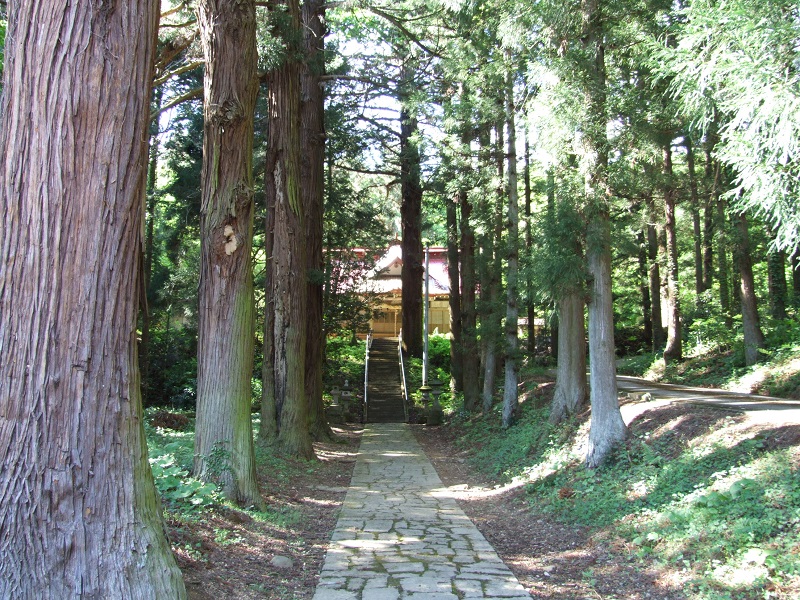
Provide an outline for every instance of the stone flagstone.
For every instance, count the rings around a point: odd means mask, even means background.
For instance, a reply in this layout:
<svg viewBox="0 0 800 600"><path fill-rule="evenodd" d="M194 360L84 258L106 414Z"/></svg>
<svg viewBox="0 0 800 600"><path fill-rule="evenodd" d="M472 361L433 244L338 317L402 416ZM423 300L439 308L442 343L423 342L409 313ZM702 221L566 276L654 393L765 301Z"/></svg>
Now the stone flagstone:
<svg viewBox="0 0 800 600"><path fill-rule="evenodd" d="M446 489L407 425L389 423L366 426L353 476L324 563L314 600L451 600L479 598L513 599L530 597L483 536L461 510Z"/></svg>

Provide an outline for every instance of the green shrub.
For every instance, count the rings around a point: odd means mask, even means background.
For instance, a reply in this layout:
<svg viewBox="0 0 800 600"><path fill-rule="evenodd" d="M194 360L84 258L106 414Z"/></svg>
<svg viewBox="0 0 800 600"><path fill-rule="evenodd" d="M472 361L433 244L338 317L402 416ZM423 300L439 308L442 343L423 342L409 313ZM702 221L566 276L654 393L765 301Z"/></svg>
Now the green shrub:
<svg viewBox="0 0 800 600"><path fill-rule="evenodd" d="M324 389L328 391L335 386L341 387L347 380L352 388L364 381L364 365L366 345L364 341L360 340L353 344L349 338L341 337L331 337L327 339L326 350L326 359L324 367Z"/></svg>
<svg viewBox="0 0 800 600"><path fill-rule="evenodd" d="M206 508L222 500L217 490L217 486L209 482L203 482L189 475L193 465L194 439L194 422L190 419L190 427L180 431L150 425L153 416L160 413L154 409L147 409L145 415L145 431L148 443L149 460L155 483L165 505L170 510L177 512L191 512L200 508Z"/></svg>
<svg viewBox="0 0 800 600"><path fill-rule="evenodd" d="M190 476L188 471L179 466L174 455L166 454L149 459L156 487L162 498L169 508L185 511L197 508L205 508L219 502L220 498L217 492L217 486L209 482L203 482Z"/></svg>

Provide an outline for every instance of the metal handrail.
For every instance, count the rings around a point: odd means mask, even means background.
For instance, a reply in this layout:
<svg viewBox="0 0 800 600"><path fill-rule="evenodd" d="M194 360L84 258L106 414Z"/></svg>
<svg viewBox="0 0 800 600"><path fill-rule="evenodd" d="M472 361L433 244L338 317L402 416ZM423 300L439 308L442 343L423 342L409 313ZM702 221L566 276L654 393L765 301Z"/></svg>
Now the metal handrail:
<svg viewBox="0 0 800 600"><path fill-rule="evenodd" d="M401 328L398 338L398 350L402 381L403 402L405 422L409 422L409 401L405 370L402 346L402 330Z"/></svg>
<svg viewBox="0 0 800 600"><path fill-rule="evenodd" d="M368 417L368 393L369 371L369 357L372 340L372 332L370 331L367 336L366 340L365 357L365 366L364 389L364 405L362 422L366 424Z"/></svg>

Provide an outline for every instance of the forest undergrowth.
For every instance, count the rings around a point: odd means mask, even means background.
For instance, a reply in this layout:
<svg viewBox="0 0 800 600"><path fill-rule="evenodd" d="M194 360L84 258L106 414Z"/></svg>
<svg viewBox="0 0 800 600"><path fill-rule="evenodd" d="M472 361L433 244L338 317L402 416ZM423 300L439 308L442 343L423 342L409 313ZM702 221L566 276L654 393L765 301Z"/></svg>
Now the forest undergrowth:
<svg viewBox="0 0 800 600"><path fill-rule="evenodd" d="M704 338L699 333L697 342L687 346L684 360L667 364L660 353L642 353L625 357L618 361L618 374L638 376L652 381L702 387L712 387L738 392L768 395L791 399L800 399L800 334L797 323L792 319L776 322L766 329L767 340L758 363L749 367L744 364L743 342L740 335L728 336L718 334Z"/></svg>
<svg viewBox="0 0 800 600"><path fill-rule="evenodd" d="M589 410L556 427L547 423L553 384L545 377L528 375L516 425L503 432L498 407L486 418L453 412L447 428L470 463L501 486L524 487L531 513L547 515L565 523L589 527L597 541L614 548L626 560L660 569L676 588L684 590L688 598L713 599L800 598L800 425L755 425L743 414L687 405L668 405L644 411L629 424L629 438L602 469L588 470L583 465L589 426Z"/></svg>

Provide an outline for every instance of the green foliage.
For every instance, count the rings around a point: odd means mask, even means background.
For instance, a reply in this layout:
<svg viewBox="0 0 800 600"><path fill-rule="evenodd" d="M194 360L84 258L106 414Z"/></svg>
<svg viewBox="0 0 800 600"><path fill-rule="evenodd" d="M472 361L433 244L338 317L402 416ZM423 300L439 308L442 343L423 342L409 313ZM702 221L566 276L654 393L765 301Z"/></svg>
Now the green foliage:
<svg viewBox="0 0 800 600"><path fill-rule="evenodd" d="M364 380L364 366L366 343L358 339L354 344L351 338L339 337L329 337L326 346L326 358L323 375L324 379L324 389L329 390L335 386L341 388L346 380L351 387L355 387Z"/></svg>
<svg viewBox="0 0 800 600"><path fill-rule="evenodd" d="M787 398L800 398L800 329L794 319L766 321L764 328L767 346L762 355L762 360L754 367L744 367L743 342L740 327L734 327L733 335L721 316L713 315L705 318L695 318L688 330L685 346L685 360L665 365L661 354L644 353L625 357L618 362L618 374L637 376L657 381L694 386L710 386L719 388L753 392Z"/></svg>
<svg viewBox="0 0 800 600"><path fill-rule="evenodd" d="M686 114L712 133L719 132L718 158L735 170L736 186L730 193L731 200L739 207L764 216L776 229L775 244L781 248L795 248L800 234L800 225L796 203L800 171L795 157L800 146L800 75L794 66L800 58L798 39L798 16L796 4L782 0L733 0L722 3L703 0L686 4L678 13L670 41L653 57L665 77L672 81L672 91Z"/></svg>
<svg viewBox="0 0 800 600"><path fill-rule="evenodd" d="M442 392L439 398L439 402L445 414L452 414L463 406L463 396L459 395L454 397L449 388L450 376L450 341L448 335L429 335L429 380L439 380L442 384ZM416 409L421 411L424 407L421 390L422 382L423 360L415 357L405 357L406 381L410 399Z"/></svg>
<svg viewBox="0 0 800 600"><path fill-rule="evenodd" d="M197 508L206 508L219 501L216 484L210 482L206 483L189 476L189 472L176 464L174 456L167 454L150 459L150 464L156 486L163 500L171 509L190 510Z"/></svg>
<svg viewBox="0 0 800 600"><path fill-rule="evenodd" d="M543 301L557 301L565 295L576 291L583 292L587 276L583 257L584 249L583 235L585 223L577 208L580 195L574 169L565 168L552 183L554 199L546 211L534 222L534 239L535 253L531 253L528 259L523 265L523 269L533 281L534 287Z"/></svg>
<svg viewBox="0 0 800 600"><path fill-rule="evenodd" d="M448 373L449 379L450 357L450 339L448 335L429 335L429 345L428 349L429 355L429 365L437 369L441 369L443 373Z"/></svg>
<svg viewBox="0 0 800 600"><path fill-rule="evenodd" d="M196 402L197 366L196 352L197 340L196 328L191 326L166 329L156 328L151 329L151 339L149 349L150 375L145 383L145 397L147 406L164 406L169 405L177 409L193 408Z"/></svg>
<svg viewBox="0 0 800 600"><path fill-rule="evenodd" d="M191 513L199 509L207 508L220 502L221 498L214 483L200 481L190 475L193 459L194 434L193 430L179 432L151 426L148 418L155 413L150 408L145 414L145 431L148 443L149 460L156 486L168 510L180 513Z"/></svg>

